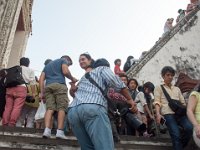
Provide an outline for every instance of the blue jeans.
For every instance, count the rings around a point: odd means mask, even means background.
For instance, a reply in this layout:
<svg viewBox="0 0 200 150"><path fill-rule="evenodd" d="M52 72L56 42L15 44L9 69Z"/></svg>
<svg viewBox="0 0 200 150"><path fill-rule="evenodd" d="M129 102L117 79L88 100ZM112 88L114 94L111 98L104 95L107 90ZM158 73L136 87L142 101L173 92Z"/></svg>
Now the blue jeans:
<svg viewBox="0 0 200 150"><path fill-rule="evenodd" d="M178 117L173 114L166 114L168 115L164 115L164 117L166 120L166 124L170 134L174 150L183 150L183 149L187 144L190 140L192 136L193 127L191 123L189 121L187 117L187 116ZM180 126L183 130L181 133L180 128Z"/></svg>
<svg viewBox="0 0 200 150"><path fill-rule="evenodd" d="M76 106L69 109L68 114L68 119L73 131L73 132L77 138L82 150L114 150L114 145L111 127L109 119L107 113L107 111L103 106L95 104L82 104L77 106Z"/></svg>

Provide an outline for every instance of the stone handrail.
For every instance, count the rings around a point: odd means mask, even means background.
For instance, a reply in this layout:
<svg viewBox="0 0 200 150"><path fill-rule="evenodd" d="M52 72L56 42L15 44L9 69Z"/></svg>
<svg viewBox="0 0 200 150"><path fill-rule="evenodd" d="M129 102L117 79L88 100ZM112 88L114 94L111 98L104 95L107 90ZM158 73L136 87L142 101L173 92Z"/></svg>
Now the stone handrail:
<svg viewBox="0 0 200 150"><path fill-rule="evenodd" d="M199 10L199 8L194 9L191 13L186 16L179 22L175 25L171 31L165 34L164 35L159 41L157 41L155 45L147 52L139 62L131 67L126 73L128 76L129 77L134 77L142 68L146 63L154 57L154 55L168 42L178 31L181 35L185 31L181 30L183 26L185 26L191 19L191 21L194 25L194 21L198 18L197 17L196 15ZM187 30L186 28L185 30Z"/></svg>

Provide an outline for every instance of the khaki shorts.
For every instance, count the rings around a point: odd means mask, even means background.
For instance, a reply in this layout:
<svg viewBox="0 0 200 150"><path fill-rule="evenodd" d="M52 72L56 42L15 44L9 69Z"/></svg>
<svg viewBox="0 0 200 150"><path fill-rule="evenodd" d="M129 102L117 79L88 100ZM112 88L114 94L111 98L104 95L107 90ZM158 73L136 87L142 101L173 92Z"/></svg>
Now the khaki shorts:
<svg viewBox="0 0 200 150"><path fill-rule="evenodd" d="M68 94L68 90L66 85L57 83L53 83L48 85L45 87L45 91L46 107L47 109L56 111L63 110L65 111L67 109L69 101Z"/></svg>

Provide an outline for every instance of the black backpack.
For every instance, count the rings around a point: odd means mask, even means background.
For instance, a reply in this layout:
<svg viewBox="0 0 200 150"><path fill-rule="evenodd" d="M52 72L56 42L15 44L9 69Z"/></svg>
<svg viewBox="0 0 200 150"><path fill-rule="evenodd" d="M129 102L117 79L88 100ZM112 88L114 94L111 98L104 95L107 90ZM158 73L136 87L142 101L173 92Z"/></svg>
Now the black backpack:
<svg viewBox="0 0 200 150"><path fill-rule="evenodd" d="M18 66L16 66L6 69L6 75L4 81L5 87L14 87L18 85L25 84L25 82L22 75L22 69L21 67L17 65Z"/></svg>

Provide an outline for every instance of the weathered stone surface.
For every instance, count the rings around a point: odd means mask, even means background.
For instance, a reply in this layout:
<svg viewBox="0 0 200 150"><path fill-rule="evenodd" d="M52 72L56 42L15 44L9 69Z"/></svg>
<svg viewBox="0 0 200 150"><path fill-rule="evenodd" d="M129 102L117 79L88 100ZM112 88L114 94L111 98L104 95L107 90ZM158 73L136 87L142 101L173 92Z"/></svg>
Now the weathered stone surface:
<svg viewBox="0 0 200 150"><path fill-rule="evenodd" d="M155 85L160 84L162 78L160 74L161 68L167 65L173 67L179 72L184 72L190 77L194 79L200 79L200 67L199 69L200 63L200 41L199 43L200 35L200 23L199 19L200 17L200 13L199 9L197 9L176 25L172 30L172 31L167 34L158 41L150 50L144 57L144 58L139 61L139 63L132 67L127 73L129 77L134 77L138 79L141 83L149 81L153 82Z"/></svg>
<svg viewBox="0 0 200 150"><path fill-rule="evenodd" d="M8 63L11 59L12 63L9 66L9 67L17 64L19 60L24 54L28 38L29 35L32 29L32 23L31 16L32 6L33 0L0 0L0 67L4 68L8 66ZM17 34L16 36L17 31L21 31ZM11 55L9 54L13 54L13 56ZM23 30L23 35L22 33Z"/></svg>

